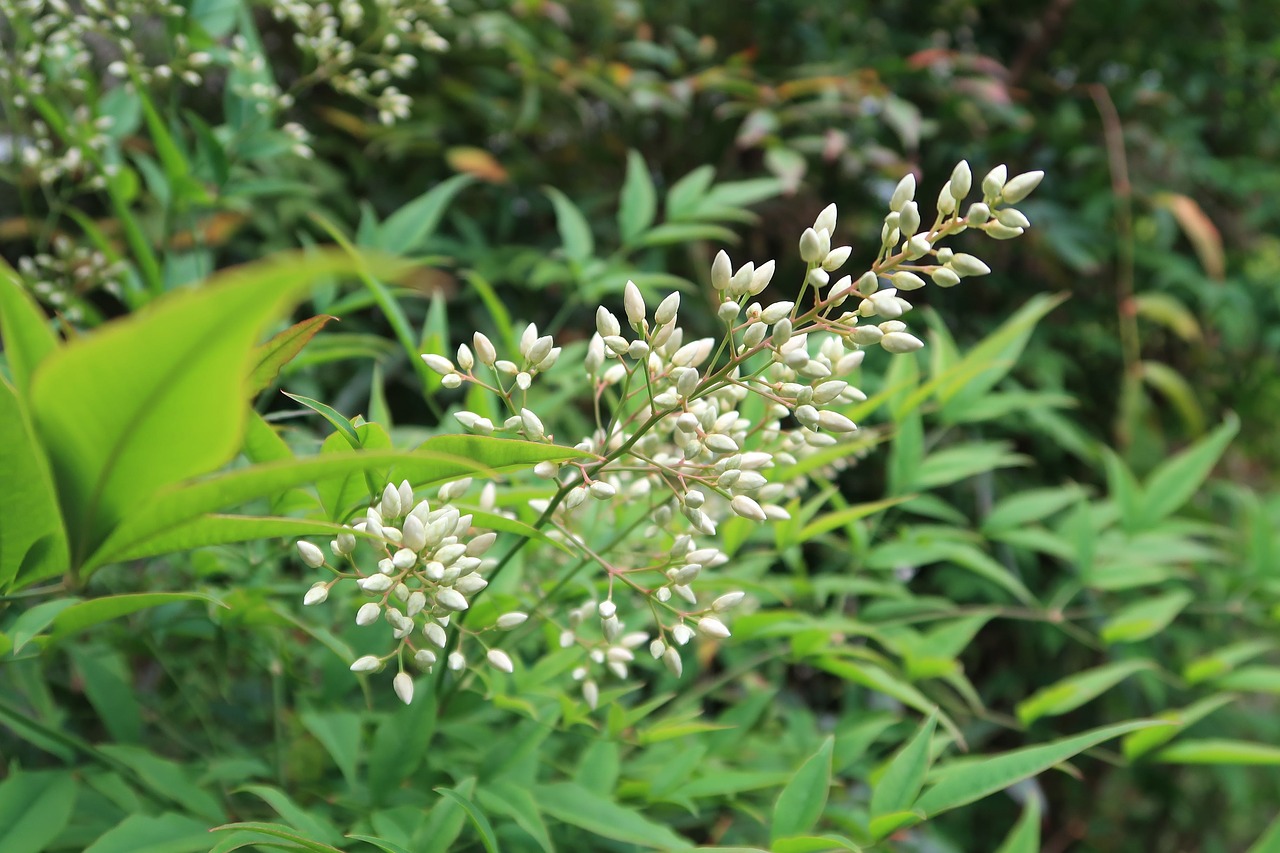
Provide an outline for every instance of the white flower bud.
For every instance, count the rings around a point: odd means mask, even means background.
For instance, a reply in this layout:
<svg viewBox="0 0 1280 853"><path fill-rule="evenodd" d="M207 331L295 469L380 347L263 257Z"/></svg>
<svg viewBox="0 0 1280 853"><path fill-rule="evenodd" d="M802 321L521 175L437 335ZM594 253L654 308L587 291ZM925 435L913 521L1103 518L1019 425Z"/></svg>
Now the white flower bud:
<svg viewBox="0 0 1280 853"><path fill-rule="evenodd" d="M895 319L901 316L903 312L902 308L896 301L894 288L875 293L869 300L877 314L888 319Z"/></svg>
<svg viewBox="0 0 1280 853"><path fill-rule="evenodd" d="M703 617L697 621L697 631L707 637L718 639L729 638L730 632L726 626L718 619L714 617Z"/></svg>
<svg viewBox="0 0 1280 853"><path fill-rule="evenodd" d="M377 656L371 655L366 655L355 660L350 666L351 672L369 672L377 670L381 667L381 661Z"/></svg>
<svg viewBox="0 0 1280 853"><path fill-rule="evenodd" d="M916 180L914 174L908 173L898 183L891 197L889 204L889 208L894 211L900 211L904 205L914 199L916 188Z"/></svg>
<svg viewBox="0 0 1280 853"><path fill-rule="evenodd" d="M474 357L469 347L465 343L459 345L456 355L456 359L459 366L463 371L469 371L474 367L475 361Z"/></svg>
<svg viewBox="0 0 1280 853"><path fill-rule="evenodd" d="M951 192L951 183L948 181L943 187L940 192L937 200L936 207L940 215L945 217L955 213L958 208L957 203Z"/></svg>
<svg viewBox="0 0 1280 853"><path fill-rule="evenodd" d="M743 336L742 346L747 350L753 350L762 343L768 331L767 325L763 322L756 322L748 327Z"/></svg>
<svg viewBox="0 0 1280 853"><path fill-rule="evenodd" d="M545 438L545 433L543 424L536 414L526 408L522 408L520 412L520 419L524 432L529 439L535 441L539 441Z"/></svg>
<svg viewBox="0 0 1280 853"><path fill-rule="evenodd" d="M421 358L431 370L443 376L448 376L455 372L453 364L447 358L434 354L423 354Z"/></svg>
<svg viewBox="0 0 1280 853"><path fill-rule="evenodd" d="M949 262L949 266L962 276L973 276L990 274L990 268L982 261L973 255L964 253L956 253Z"/></svg>
<svg viewBox="0 0 1280 853"><path fill-rule="evenodd" d="M953 270L947 267L937 267L930 275L932 281L940 287L946 288L954 286L960 283L961 279L960 275Z"/></svg>
<svg viewBox="0 0 1280 853"><path fill-rule="evenodd" d="M775 269L775 260L769 260L755 269L751 276L751 279L747 287L747 292L752 295L760 294L769 284L773 276Z"/></svg>
<svg viewBox="0 0 1280 853"><path fill-rule="evenodd" d="M821 428L831 432L842 433L852 432L858 429L855 423L843 415L833 411L823 410L818 414L818 424Z"/></svg>
<svg viewBox="0 0 1280 853"><path fill-rule="evenodd" d="M610 600L602 601L598 606L598 612L601 618L608 619L614 617L617 611L616 605Z"/></svg>
<svg viewBox="0 0 1280 853"><path fill-rule="evenodd" d="M923 342L909 333L903 332L893 332L884 335L880 342L883 349L892 353L906 353L923 348Z"/></svg>
<svg viewBox="0 0 1280 853"><path fill-rule="evenodd" d="M1001 240L1006 240L1016 238L1024 233L1024 229L1020 227L1010 227L1003 225L998 222L991 222L984 229L986 234L994 239Z"/></svg>
<svg viewBox="0 0 1280 853"><path fill-rule="evenodd" d="M365 604L358 610L355 621L358 626L366 626L376 622L381 613L381 607L376 603L371 602Z"/></svg>
<svg viewBox="0 0 1280 853"><path fill-rule="evenodd" d="M744 599L745 595L742 591L735 591L723 595L714 600L711 606L712 610L719 612L725 611L734 607Z"/></svg>
<svg viewBox="0 0 1280 853"><path fill-rule="evenodd" d="M882 331L875 326L864 325L854 329L849 333L849 337L855 344L863 346L869 346L880 342L884 335Z"/></svg>
<svg viewBox="0 0 1280 853"><path fill-rule="evenodd" d="M510 630L524 623L528 618L527 614L517 611L501 614L497 619L495 624L499 629L506 630Z"/></svg>
<svg viewBox="0 0 1280 853"><path fill-rule="evenodd" d="M738 452L740 449L736 441L729 436L721 434L708 434L704 440L704 444L707 449L717 453L725 454Z"/></svg>
<svg viewBox="0 0 1280 853"><path fill-rule="evenodd" d="M590 495L598 500L607 500L613 497L617 494L617 488L608 482L599 480L592 483L588 488Z"/></svg>
<svg viewBox="0 0 1280 853"><path fill-rule="evenodd" d="M358 586L366 592L377 593L385 592L391 588L393 584L393 580L387 575L378 573L357 581Z"/></svg>
<svg viewBox="0 0 1280 853"><path fill-rule="evenodd" d="M354 552L356 544L356 537L351 533L344 532L338 534L335 539L331 542L331 549L336 556L347 556Z"/></svg>
<svg viewBox="0 0 1280 853"><path fill-rule="evenodd" d="M479 575L472 573L459 578L454 585L455 589L465 595L473 595L488 586L488 581Z"/></svg>
<svg viewBox="0 0 1280 853"><path fill-rule="evenodd" d="M415 653L414 658L415 663L422 668L427 669L434 665L437 660L437 655L429 649L420 649Z"/></svg>
<svg viewBox="0 0 1280 853"><path fill-rule="evenodd" d="M545 460L536 464L533 470L535 475L544 479L554 479L558 473L558 467L557 463Z"/></svg>
<svg viewBox="0 0 1280 853"><path fill-rule="evenodd" d="M426 528L419 518L411 514L404 519L401 544L411 552L419 552L426 546ZM410 564L400 568L408 568L414 563Z"/></svg>
<svg viewBox="0 0 1280 853"><path fill-rule="evenodd" d="M738 315L740 308L737 302L731 301L726 301L721 304L717 310L717 317L721 322L728 323L734 320Z"/></svg>
<svg viewBox="0 0 1280 853"><path fill-rule="evenodd" d="M750 520L759 521L766 521L766 516L764 511L758 503L750 497L743 495L738 495L731 500L730 505L735 514Z"/></svg>
<svg viewBox="0 0 1280 853"><path fill-rule="evenodd" d="M620 333L620 324L616 317L607 309L603 305L597 309L596 316L596 326L598 334L603 338L618 336Z"/></svg>
<svg viewBox="0 0 1280 853"><path fill-rule="evenodd" d="M316 582L307 592L304 597L304 606L309 606L322 603L327 600L329 590L328 585L323 582Z"/></svg>
<svg viewBox="0 0 1280 853"><path fill-rule="evenodd" d="M406 673L401 672L397 674L393 680L393 688L397 696L404 704L409 705L412 703L414 692L414 684L412 678Z"/></svg>
<svg viewBox="0 0 1280 853"><path fill-rule="evenodd" d="M662 300L655 312L654 319L656 325L663 326L671 322L676 318L680 303L680 296L679 292L673 292Z"/></svg>
<svg viewBox="0 0 1280 853"><path fill-rule="evenodd" d="M970 224L979 225L988 222L991 218L991 210L985 203L975 202L969 206L966 217Z"/></svg>
<svg viewBox="0 0 1280 853"><path fill-rule="evenodd" d="M1018 175L1011 179L1004 185L1001 196L1004 202L1010 204L1015 204L1027 197L1040 183L1044 175L1043 171L1036 170Z"/></svg>
<svg viewBox="0 0 1280 853"><path fill-rule="evenodd" d="M461 652L455 651L448 656L447 664L449 669L453 671L462 671L466 666L466 658Z"/></svg>
<svg viewBox="0 0 1280 853"><path fill-rule="evenodd" d="M435 598L437 604L446 609L453 611L464 611L468 609L469 605L463 594L452 588L442 588L436 591Z"/></svg>
<svg viewBox="0 0 1280 853"><path fill-rule="evenodd" d="M447 637L443 627L435 621L429 621L424 625L423 632L429 642L439 648L444 648L447 643Z"/></svg>
<svg viewBox="0 0 1280 853"><path fill-rule="evenodd" d="M992 169L984 178L982 182L982 190L984 198L994 200L999 198L1007 179L1007 169L1005 165L1001 164Z"/></svg>
<svg viewBox="0 0 1280 853"><path fill-rule="evenodd" d="M426 598L425 593L421 590L414 590L407 596L406 607L406 615L411 618L424 610L426 605Z"/></svg>
<svg viewBox="0 0 1280 853"><path fill-rule="evenodd" d="M628 280L624 288L624 306L629 322L633 327L638 329L645 319L645 306L643 297L639 289L633 281Z"/></svg>
<svg viewBox="0 0 1280 853"><path fill-rule="evenodd" d="M694 489L690 489L683 495L683 501L686 506L695 509L699 508L705 504L705 496L700 490Z"/></svg>
<svg viewBox="0 0 1280 853"><path fill-rule="evenodd" d="M418 556L416 552L408 548L401 548L396 551L392 558L393 567L402 571L413 567L418 562Z"/></svg>
<svg viewBox="0 0 1280 853"><path fill-rule="evenodd" d="M683 622L681 622L671 628L672 638L680 645L685 645L691 640L694 635L694 631Z"/></svg>
<svg viewBox="0 0 1280 853"><path fill-rule="evenodd" d="M914 260L921 258L929 252L932 246L925 234L917 234L909 239L905 247L905 251L907 259Z"/></svg>
<svg viewBox="0 0 1280 853"><path fill-rule="evenodd" d="M848 260L852 251L852 246L842 246L831 250L822 261L821 266L825 271L832 272L843 266Z"/></svg>
<svg viewBox="0 0 1280 853"><path fill-rule="evenodd" d="M829 249L824 249L820 234L812 228L808 228L802 233L799 243L799 252L802 260L809 264L817 264L824 258Z"/></svg>
<svg viewBox="0 0 1280 853"><path fill-rule="evenodd" d="M879 287L879 277L874 271L867 271L860 276L855 285L856 292L864 296L868 296L876 292Z"/></svg>
<svg viewBox="0 0 1280 853"><path fill-rule="evenodd" d="M911 236L916 234L921 223L921 219L917 204L913 200L905 204L901 210L898 227L902 235Z"/></svg>
<svg viewBox="0 0 1280 853"><path fill-rule="evenodd" d="M1028 228L1031 224L1027 217L1018 210L1014 208L1007 208L995 212L995 218L1002 225L1013 228Z"/></svg>
<svg viewBox="0 0 1280 853"><path fill-rule="evenodd" d="M964 199L968 194L971 188L972 175L967 161L962 160L955 167L950 178L951 194L958 202Z"/></svg>
<svg viewBox="0 0 1280 853"><path fill-rule="evenodd" d="M834 233L837 220L837 206L833 203L828 205L823 209L815 220L813 227L815 231L820 231L825 230L829 233Z"/></svg>
<svg viewBox="0 0 1280 853"><path fill-rule="evenodd" d="M727 295L734 296L740 296L749 292L752 283L754 279L754 274L755 270L754 263L748 262L738 269L734 274L727 289Z"/></svg>
<svg viewBox="0 0 1280 853"><path fill-rule="evenodd" d="M597 684L592 680L588 680L583 682L582 691L584 700L592 710L596 710L599 700L599 693Z"/></svg>
<svg viewBox="0 0 1280 853"><path fill-rule="evenodd" d="M304 540L297 541L297 549L302 560L308 567L314 568L318 568L324 565L325 561L324 555L320 548L313 544Z"/></svg>
<svg viewBox="0 0 1280 853"><path fill-rule="evenodd" d="M486 655L488 662L495 668L505 673L509 674L513 672L514 666L513 661L507 653L499 649L490 649Z"/></svg>
<svg viewBox="0 0 1280 853"><path fill-rule="evenodd" d="M391 519L400 516L400 499L398 489L392 484L387 484L383 491L380 506L380 514L385 519Z"/></svg>
<svg viewBox="0 0 1280 853"><path fill-rule="evenodd" d="M478 357L481 363L492 368L497 358L497 354L496 349L488 337L479 332L475 332L473 336L473 346Z"/></svg>
<svg viewBox="0 0 1280 853"><path fill-rule="evenodd" d="M679 679L682 674L682 660L677 649L673 647L666 649L662 657L663 662L670 673Z"/></svg>
<svg viewBox="0 0 1280 853"><path fill-rule="evenodd" d="M717 291L723 291L728 288L732 275L732 262L725 251L721 250L716 255L711 268L711 281L713 288Z"/></svg>

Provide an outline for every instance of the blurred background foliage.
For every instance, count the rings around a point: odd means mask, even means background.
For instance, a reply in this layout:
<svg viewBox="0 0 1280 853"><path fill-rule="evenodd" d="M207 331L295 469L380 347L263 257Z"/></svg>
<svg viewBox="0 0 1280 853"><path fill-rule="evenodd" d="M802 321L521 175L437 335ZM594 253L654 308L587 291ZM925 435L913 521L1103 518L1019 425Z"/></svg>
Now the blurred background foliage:
<svg viewBox="0 0 1280 853"><path fill-rule="evenodd" d="M966 711L965 737L985 751L1021 745L1024 724L1038 740L1206 701L1199 737L1280 745L1274 643L1280 594L1275 413L1280 410L1280 82L1280 31L1267 4L1219 0L1169 6L1137 0L704 2L457 2L434 24L450 49L424 53L400 85L409 115L384 127L374 106L314 79L285 22L238 2L196 2L155 41L183 32L216 57L200 86L151 85L149 102L114 86L45 90L52 114L5 77L0 248L64 328L85 328L143 306L153 295L273 251L346 238L431 261L395 293L403 322L438 350L496 322L494 305L570 340L627 281L700 295L714 250L794 264L794 237L832 200L858 253L871 256L883 205L904 171L940 179L958 159L1049 176L1023 209L1035 226L1022 240L983 247L993 275L954 289L920 292L934 332L912 375L867 377L884 446L837 481L848 504L923 493L837 539L774 543L801 580L761 574L778 599L873 622L905 682L963 678L947 706ZM344 664L321 644L332 636L278 603L300 581L266 544L103 573L104 590L211 584L239 603L219 616L158 609L138 629L100 632L38 670L32 660L5 664L6 758L35 767L59 735L112 742L110 760L161 786L174 767L142 752L209 758L181 802L187 814L225 816L214 792L266 776L339 825L371 804L394 805L402 775L359 782L353 750L394 751L381 727L362 748L361 725L392 726L390 710L362 716ZM787 659L769 652L783 641L764 622L744 626L678 708L749 726L741 741L700 734L698 761L777 785L835 730L836 772L854 781L829 803L829 824L853 835L867 776L915 727L888 713L899 706L830 670L796 630ZM1262 832L1280 799L1273 751L1233 761L1185 755L1129 764L1143 749L1127 742L1088 764L1083 780L1055 772L1019 794L1045 798L1043 850L1241 850ZM330 286L318 290L313 311L342 317L290 369L288 387L350 413L380 406L390 422L433 425L451 402L426 381L395 320L366 293ZM647 803L648 814L697 840L720 840L715 809L692 816L668 801L685 746L605 746L568 724L562 733L524 721L545 762L587 787ZM903 402L897 385L934 378L1040 294L1069 296L994 351L1018 360L993 373L987 412ZM115 118L104 153L50 179L19 154L62 109L60 96ZM1020 808L995 797L898 839L904 849L995 850ZM507 726L514 708L467 697L436 757L493 770L504 758L484 751L487 727ZM634 151L666 204L659 225L627 234L613 217ZM259 112L236 79L262 73L218 58L236 32L294 101ZM1036 601L999 604L972 574L914 571L965 563L1016 577ZM1035 692L1095 668L1115 666L1086 701ZM86 834L112 795L98 768L85 777ZM719 808L766 816L775 794L726 793ZM1189 475L1161 465L1186 448L1217 447ZM528 829L529 816L491 791L478 802ZM862 588L840 586L851 565L886 570ZM562 850L591 844L580 828L555 835ZM22 22L12 10L0 37L21 44ZM285 121L306 128L308 156L300 156ZM326 752L360 794L342 796ZM263 395L261 409L290 414L281 395ZM941 612L954 637L926 633ZM442 765L433 784L466 786ZM247 789L288 819L275 795ZM1205 483L1166 508L1160 497ZM1185 669L1208 655L1212 677ZM1238 415L1238 436L1214 430ZM236 815L256 814L238 794ZM289 440L316 442L301 426Z"/></svg>

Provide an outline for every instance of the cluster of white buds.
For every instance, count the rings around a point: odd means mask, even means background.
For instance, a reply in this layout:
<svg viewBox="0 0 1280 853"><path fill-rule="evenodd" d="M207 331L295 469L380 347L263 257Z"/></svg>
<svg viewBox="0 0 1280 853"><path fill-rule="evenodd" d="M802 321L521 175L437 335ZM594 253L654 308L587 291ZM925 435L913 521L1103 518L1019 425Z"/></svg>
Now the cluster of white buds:
<svg viewBox="0 0 1280 853"><path fill-rule="evenodd" d="M947 287L990 270L980 259L940 245L945 238L973 227L1003 239L1029 224L1021 213L1007 206L1025 197L1042 178L1038 171L1007 179L1001 166L983 180L984 200L957 214L970 189L970 168L962 161L943 190L933 225L922 228L913 175L902 179L893 193L877 257L863 273L833 279L853 256L850 246L832 246L838 211L829 205L800 237L799 252L807 267L794 298L756 301L773 285L775 262L735 265L723 250L714 259L709 280L718 300L722 337L687 340L679 323L680 295L668 294L651 313L635 283L624 285L622 319L602 305L582 363L590 383L596 429L574 446L594 458L557 465L544 462L534 470L554 487L549 497L529 501L539 527L565 547L539 561L550 573L529 581L537 613L545 613L546 581L558 575L557 593L584 567L595 566L595 579L582 584L586 594L562 621L548 614L563 648L579 648L584 658L574 673L586 704L596 707L601 677L629 678L636 649L643 645L678 678L684 669L679 649L697 636L716 641L730 637L725 615L746 599L740 591L724 591L715 569L731 561L711 537L733 518L759 523L790 518L788 506L808 488L810 476L791 472L836 467L856 451L843 449L857 429L849 413L865 396L854 383L868 347L904 354L924 346L900 318L913 307L902 295L932 282ZM560 350L531 324L520 338L518 360L503 360L489 338L476 332L471 346L460 346L455 361L431 353L422 357L450 389L467 383L492 392L511 414L499 425L477 412L459 411L454 416L470 432L552 442L552 434L529 400L533 380L556 364ZM645 630L628 631L620 611L626 607L628 620L644 620ZM715 590L716 598L699 598L703 585ZM810 467L797 464L819 453ZM506 655L492 664L506 669Z"/></svg>
<svg viewBox="0 0 1280 853"><path fill-rule="evenodd" d="M39 300L56 309L63 318L72 323L78 323L86 318L86 310L93 310L83 297L88 291L101 288L119 298L122 294L121 279L126 273L125 265L119 261L112 261L102 252L88 246L78 245L65 235L59 235L52 240L48 251L18 258L17 270L24 283Z"/></svg>
<svg viewBox="0 0 1280 853"><path fill-rule="evenodd" d="M468 490L472 480L462 479L440 487L434 507L428 500L416 500L412 486L407 481L386 486L379 500L361 518L328 544L336 566L319 546L303 539L296 544L300 558L311 568L327 567L335 574L331 580L316 582L303 597L305 606L326 602L334 585L351 581L366 600L355 613L355 622L362 627L384 621L397 644L391 653L359 657L351 666L353 672L369 672L381 669L392 657L396 659L399 673L393 682L396 694L407 704L413 699L413 679L405 670L405 657L430 673L449 645L447 632L455 615L468 610L474 597L489 585L484 575L493 563L484 556L496 540L496 533L474 529L472 516L453 504ZM480 636L486 629L510 630L526 620L524 613L504 613L491 626L464 632L469 642L484 644ZM514 669L512 660L503 650L485 648L490 665L509 674ZM458 642L445 660L452 670L466 667L466 647ZM373 545L372 566L363 552L362 541Z"/></svg>

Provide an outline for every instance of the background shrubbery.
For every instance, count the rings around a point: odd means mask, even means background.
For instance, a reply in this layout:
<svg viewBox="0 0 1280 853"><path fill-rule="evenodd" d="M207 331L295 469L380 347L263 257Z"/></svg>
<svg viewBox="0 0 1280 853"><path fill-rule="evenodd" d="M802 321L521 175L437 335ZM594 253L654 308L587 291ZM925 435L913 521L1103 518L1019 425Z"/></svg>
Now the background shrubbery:
<svg viewBox="0 0 1280 853"><path fill-rule="evenodd" d="M904 172L920 174L923 210L956 161L1048 174L1022 209L1035 226L1016 242L961 235L956 249L980 253L994 273L950 289L920 290L912 328L929 345L919 353L868 360L859 382L870 399L849 411L864 428L857 459L773 531L726 533L742 556L720 571L755 602L714 654L687 655L684 677L612 683L594 714L533 636L523 674L401 708L381 682L357 683L346 666L369 645L342 607L300 611L309 576L280 537L113 564L80 581L0 575L0 756L0 851L208 849L208 827L234 821L268 821L312 842L362 849L349 832L404 849L673 849L678 843L814 850L873 844L872 816L915 804L930 746L943 765L964 745L981 757L1130 720L1163 716L1178 725L1136 730L1042 775L880 841L891 849L1074 850L1276 850L1280 725L1277 721L1280 522L1273 416L1280 407L1280 305L1276 283L1280 129L1274 17L1233 2L1164 9L1109 0L1029 4L883 2L366 4L350 62L327 62L328 36L307 30L313 5L121 3L125 27L100 12L0 1L0 249L60 335L70 341L226 267L317 244L355 245L421 261L394 289L331 272L294 317L337 316L260 393L254 405L300 458L317 452L331 427L279 388L382 424L399 449L456 428L447 414L462 404L416 356L451 351L478 329L505 340L532 321L567 347L586 343L597 304L619 307L628 278L652 295L681 287L690 334L714 334L710 260L725 245L738 260L778 258L772 300L803 276L795 238L832 201L860 272L873 259L886 201ZM229 606L171 602L110 621L56 622L69 597L194 591ZM11 334L21 300L3 301L7 379L24 391ZM396 16L430 24L417 46L383 41ZM250 441L240 463L272 458ZM566 406L563 425L573 435L583 415Z"/></svg>

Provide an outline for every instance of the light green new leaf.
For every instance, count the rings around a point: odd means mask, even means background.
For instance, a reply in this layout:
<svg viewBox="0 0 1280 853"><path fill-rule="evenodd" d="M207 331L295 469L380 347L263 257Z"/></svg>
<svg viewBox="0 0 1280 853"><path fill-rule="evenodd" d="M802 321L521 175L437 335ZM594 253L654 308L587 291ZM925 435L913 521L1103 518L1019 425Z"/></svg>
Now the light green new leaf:
<svg viewBox="0 0 1280 853"><path fill-rule="evenodd" d="M715 175L715 168L709 165L704 165L695 169L675 182L668 191L666 199L666 219L671 220L688 219L711 185Z"/></svg>
<svg viewBox="0 0 1280 853"><path fill-rule="evenodd" d="M666 849L687 847L689 842L674 833L664 824L655 822L636 811L569 781L537 786L533 793L541 810L556 819L599 836L647 848Z"/></svg>
<svg viewBox="0 0 1280 853"><path fill-rule="evenodd" d="M1233 644L1192 660L1183 669L1183 678L1190 684L1196 684L1226 674L1240 664L1274 648L1275 643L1268 640L1252 640Z"/></svg>
<svg viewBox="0 0 1280 853"><path fill-rule="evenodd" d="M154 593L136 593L102 597L84 601L73 601L70 606L63 609L53 618L48 642L55 643L95 625L146 609L177 602L200 601L225 607L221 601L211 595L195 592L158 592Z"/></svg>
<svg viewBox="0 0 1280 853"><path fill-rule="evenodd" d="M925 777L931 764L931 747L937 720L936 714L931 713L921 725L918 731L894 756L874 788L871 801L872 833L879 840L894 829L881 834L875 830L875 820L891 813L910 809L924 784Z"/></svg>
<svg viewBox="0 0 1280 853"><path fill-rule="evenodd" d="M333 407L311 398L286 392L281 392L286 396L321 415L327 421L344 437L353 450L360 450L363 442L350 421Z"/></svg>
<svg viewBox="0 0 1280 853"><path fill-rule="evenodd" d="M375 241L375 247L394 253L405 254L419 250L424 242L434 233L449 204L460 191L475 180L470 175L458 175L445 180L392 214L378 229Z"/></svg>
<svg viewBox="0 0 1280 853"><path fill-rule="evenodd" d="M935 783L917 800L915 808L930 817L976 801L1059 764L1094 746L1138 729L1160 724L1149 720L1137 720L1101 728L1039 746L1029 747L1001 754L960 761L939 768L934 775Z"/></svg>
<svg viewBox="0 0 1280 853"><path fill-rule="evenodd" d="M553 187L544 187L543 191L550 199L555 211L558 232L561 240L565 255L571 261L581 263L591 258L594 251L594 241L589 223L572 201L559 190Z"/></svg>
<svg viewBox="0 0 1280 853"><path fill-rule="evenodd" d="M1075 504L1083 495L1079 486L1069 485L1061 487L1029 490L1011 494L997 502L982 522L982 530L989 535L1014 530L1050 517Z"/></svg>
<svg viewBox="0 0 1280 853"><path fill-rule="evenodd" d="M1272 666L1256 665L1241 668L1216 680L1215 686L1223 689L1280 695L1280 666Z"/></svg>
<svg viewBox="0 0 1280 853"><path fill-rule="evenodd" d="M1148 660L1132 660L1103 665L1068 677L1039 690L1016 706L1017 717L1025 726L1043 717L1060 715L1080 707L1135 673L1155 668Z"/></svg>
<svg viewBox="0 0 1280 853"><path fill-rule="evenodd" d="M1240 424L1238 417L1231 413L1224 423L1187 449L1163 463L1150 474L1145 485L1141 516L1143 523L1149 527L1177 510L1195 494L1238 431Z"/></svg>
<svg viewBox="0 0 1280 853"><path fill-rule="evenodd" d="M195 853L208 850L210 846L209 830L207 824L177 813L165 813L157 815L132 814L99 837L86 849L84 853Z"/></svg>
<svg viewBox="0 0 1280 853"><path fill-rule="evenodd" d="M628 244L652 225L656 212L656 195L648 167L642 155L634 149L628 152L626 175L620 198L618 217L619 232L623 243Z"/></svg>
<svg viewBox="0 0 1280 853"><path fill-rule="evenodd" d="M554 853L555 848L538 808L538 804L528 789L512 782L499 779L485 787L477 789L476 796L482 806L491 812L507 816L521 829L533 839L544 853Z"/></svg>
<svg viewBox="0 0 1280 853"><path fill-rule="evenodd" d="M166 486L215 469L229 460L240 447L247 407L247 379L253 360L253 349L260 329L313 279L351 267L339 255L320 255L284 258L231 270L201 289L177 292L124 319L109 324L49 355L33 376L29 405L36 433L49 456L66 522L73 566L82 564L124 517Z"/></svg>
<svg viewBox="0 0 1280 853"><path fill-rule="evenodd" d="M51 625L60 612L76 604L80 599L72 597L44 601L21 613L8 630L14 654L18 654L29 642Z"/></svg>
<svg viewBox="0 0 1280 853"><path fill-rule="evenodd" d="M832 851L851 851L857 853L862 849L849 839L838 835L827 834L820 836L796 836L774 840L768 853L832 853ZM699 850L751 851L753 848L695 848ZM692 853L694 848L687 848L681 853Z"/></svg>
<svg viewBox="0 0 1280 853"><path fill-rule="evenodd" d="M78 784L71 772L59 771L28 772L16 770L0 786L0 849L7 853L39 853L62 832L70 820L78 794Z"/></svg>
<svg viewBox="0 0 1280 853"><path fill-rule="evenodd" d="M1179 590L1126 606L1115 613L1102 627L1100 634L1103 641L1109 644L1141 641L1162 632L1195 597L1188 591Z"/></svg>
<svg viewBox="0 0 1280 853"><path fill-rule="evenodd" d="M1227 739L1198 739L1180 741L1158 752L1154 760L1164 763L1184 764L1265 765L1280 765L1280 747L1274 745Z"/></svg>
<svg viewBox="0 0 1280 853"><path fill-rule="evenodd" d="M23 288L17 274L4 260L0 258L0 338L10 373L19 396L25 396L29 387L31 375L41 362L58 347L58 341L44 313Z"/></svg>
<svg viewBox="0 0 1280 853"><path fill-rule="evenodd" d="M14 388L0 379L0 471L4 471L4 484L0 491L0 592L14 585L27 585L65 572L68 566L68 548L50 471Z"/></svg>
<svg viewBox="0 0 1280 853"><path fill-rule="evenodd" d="M828 736L813 755L802 765L779 795L774 808L771 829L771 837L775 842L781 838L802 834L812 829L819 819L826 805L831 779L834 737Z"/></svg>
<svg viewBox="0 0 1280 853"><path fill-rule="evenodd" d="M1038 853L1041 849L1040 840L1041 807L1039 797L1033 796L1028 799L1021 815L1009 834L995 853Z"/></svg>
<svg viewBox="0 0 1280 853"><path fill-rule="evenodd" d="M215 514L203 516L168 529L134 544L121 552L115 559L122 562L217 545L277 538L293 539L306 536L326 535L331 537L351 530L333 522L281 517L222 515Z"/></svg>
<svg viewBox="0 0 1280 853"><path fill-rule="evenodd" d="M1167 721L1170 725L1140 730L1126 735L1122 742L1122 751L1127 759L1133 760L1170 741L1188 727L1235 700L1236 696L1232 694L1215 694L1181 709L1164 711L1157 715L1156 719Z"/></svg>
<svg viewBox="0 0 1280 853"><path fill-rule="evenodd" d="M1280 853L1280 816L1279 815L1245 853Z"/></svg>

